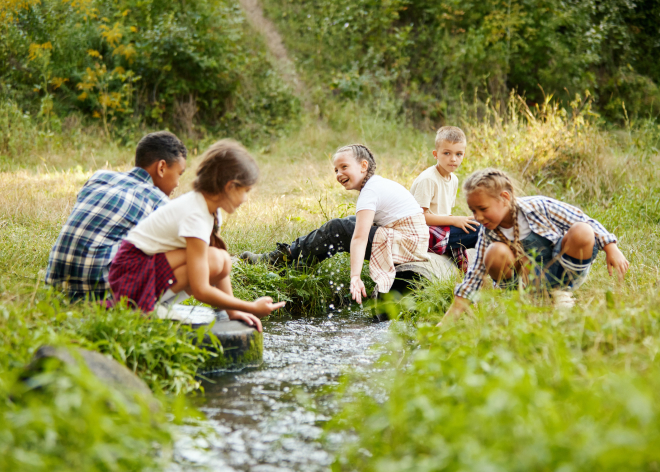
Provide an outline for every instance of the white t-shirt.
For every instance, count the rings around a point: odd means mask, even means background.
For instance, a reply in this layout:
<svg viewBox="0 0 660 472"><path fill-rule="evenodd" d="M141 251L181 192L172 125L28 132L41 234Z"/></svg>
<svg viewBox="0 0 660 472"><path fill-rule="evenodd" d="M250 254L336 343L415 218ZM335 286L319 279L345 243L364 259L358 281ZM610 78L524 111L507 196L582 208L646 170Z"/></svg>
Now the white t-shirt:
<svg viewBox="0 0 660 472"><path fill-rule="evenodd" d="M438 171L436 166L432 166L423 171L415 180L412 185L410 191L420 206L424 208L428 208L431 214L442 216L448 216L452 214L452 209L455 205L455 202L458 189L458 178L451 172L449 180L445 179Z"/></svg>
<svg viewBox="0 0 660 472"><path fill-rule="evenodd" d="M375 211L374 224L378 226L385 226L400 219L414 215L423 213L422 209L409 191L399 183L389 180L377 175L373 175L367 182L361 191L356 204L356 213L362 210L371 210Z"/></svg>
<svg viewBox="0 0 660 472"><path fill-rule="evenodd" d="M531 229L527 219L523 211L519 209L517 217L519 230L519 240L521 241L531 234ZM508 239L512 241L514 240L514 228L504 228L500 226L498 227L504 236Z"/></svg>
<svg viewBox="0 0 660 472"><path fill-rule="evenodd" d="M148 255L152 255L186 247L185 237L194 237L202 240L209 244L214 222L213 215L209 213L208 207L203 195L199 192L191 191L158 208L135 226L127 235L126 240ZM221 225L221 215L218 209L218 221Z"/></svg>

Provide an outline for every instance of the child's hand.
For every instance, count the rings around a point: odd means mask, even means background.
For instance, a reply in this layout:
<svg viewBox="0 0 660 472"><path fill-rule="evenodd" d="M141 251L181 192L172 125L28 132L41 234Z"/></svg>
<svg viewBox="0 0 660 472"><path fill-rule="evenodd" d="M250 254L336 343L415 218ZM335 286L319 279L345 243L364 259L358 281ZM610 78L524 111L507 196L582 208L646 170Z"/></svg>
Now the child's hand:
<svg viewBox="0 0 660 472"><path fill-rule="evenodd" d="M453 226L460 228L466 233L476 230L479 224L472 216L454 216L454 222Z"/></svg>
<svg viewBox="0 0 660 472"><path fill-rule="evenodd" d="M350 284L350 290L352 297L358 304L362 304L362 297L367 297L365 286L361 280L360 276L352 276Z"/></svg>
<svg viewBox="0 0 660 472"><path fill-rule="evenodd" d="M469 300L460 296L456 296L452 304L447 311L440 322L435 326L439 327L443 325L443 323L451 322L457 319L461 314L467 310L470 304Z"/></svg>
<svg viewBox="0 0 660 472"><path fill-rule="evenodd" d="M623 281L626 273L629 267L629 262L618 248L617 243L610 243L603 248L606 253L606 259L609 275L612 276L615 269L620 281Z"/></svg>
<svg viewBox="0 0 660 472"><path fill-rule="evenodd" d="M274 303L271 297L261 297L253 302L254 306L252 313L260 318L270 315L274 311L284 306L286 302L282 302Z"/></svg>
<svg viewBox="0 0 660 472"><path fill-rule="evenodd" d="M243 321L250 326L254 327L259 331L257 332L262 332L262 325L260 319L254 315L250 313L234 310L228 310L227 313L231 320L238 320Z"/></svg>

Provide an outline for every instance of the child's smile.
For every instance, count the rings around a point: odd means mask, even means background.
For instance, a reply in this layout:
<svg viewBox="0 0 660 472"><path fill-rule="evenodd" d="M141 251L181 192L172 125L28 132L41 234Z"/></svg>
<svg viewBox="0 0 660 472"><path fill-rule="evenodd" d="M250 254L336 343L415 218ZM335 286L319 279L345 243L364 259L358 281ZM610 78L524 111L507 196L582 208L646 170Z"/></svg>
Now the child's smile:
<svg viewBox="0 0 660 472"><path fill-rule="evenodd" d="M347 190L360 190L367 170L368 165L367 161L362 161L362 163L358 163L351 152L344 152L336 156L333 161L336 180Z"/></svg>

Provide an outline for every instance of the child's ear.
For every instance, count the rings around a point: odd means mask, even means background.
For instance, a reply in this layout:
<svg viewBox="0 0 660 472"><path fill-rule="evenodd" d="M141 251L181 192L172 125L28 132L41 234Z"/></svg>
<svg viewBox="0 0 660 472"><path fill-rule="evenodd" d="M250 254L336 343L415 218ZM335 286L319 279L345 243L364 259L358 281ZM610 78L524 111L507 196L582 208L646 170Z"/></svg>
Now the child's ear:
<svg viewBox="0 0 660 472"><path fill-rule="evenodd" d="M437 159L438 155L437 157L437 151L435 148L432 153L434 158Z"/></svg>
<svg viewBox="0 0 660 472"><path fill-rule="evenodd" d="M163 177L164 175L165 170L167 166L167 164L165 160L160 160L158 163L157 168L157 172L159 177Z"/></svg>
<svg viewBox="0 0 660 472"><path fill-rule="evenodd" d="M361 163L361 170L365 172L368 170L369 166L369 162L366 160L362 160Z"/></svg>
<svg viewBox="0 0 660 472"><path fill-rule="evenodd" d="M511 194L507 191L505 190L500 193L500 197L508 202L511 202L512 198Z"/></svg>
<svg viewBox="0 0 660 472"><path fill-rule="evenodd" d="M232 180L226 183L224 188L224 192L227 192L233 190L236 186L236 182Z"/></svg>

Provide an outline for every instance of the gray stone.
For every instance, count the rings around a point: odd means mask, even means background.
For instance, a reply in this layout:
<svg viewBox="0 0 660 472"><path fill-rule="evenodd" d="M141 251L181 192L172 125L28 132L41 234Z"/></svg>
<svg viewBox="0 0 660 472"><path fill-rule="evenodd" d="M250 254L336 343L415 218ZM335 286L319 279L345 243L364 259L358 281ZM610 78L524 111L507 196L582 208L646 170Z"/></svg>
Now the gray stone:
<svg viewBox="0 0 660 472"><path fill-rule="evenodd" d="M75 347L64 347L42 346L36 352L23 377L25 379L29 378L28 373L41 370L41 366L45 359L55 358L68 365L79 365L79 361L84 362L88 369L101 381L105 384L121 392L127 392L136 393L148 397L152 397L152 393L147 384L124 365L97 352Z"/></svg>
<svg viewBox="0 0 660 472"><path fill-rule="evenodd" d="M429 260L425 262L414 262L401 264L396 266L395 269L397 273L409 271L414 272L428 279L444 279L449 278L458 273L458 270L449 257L444 255L439 255L432 253L427 254Z"/></svg>
<svg viewBox="0 0 660 472"><path fill-rule="evenodd" d="M217 352L218 356L209 360L206 365L200 367L200 372L208 373L213 371L260 364L263 356L263 336L254 328L240 321L217 321L206 335L202 344L206 349ZM222 352L217 351L213 344L211 336L217 339L222 347ZM200 326L193 325L193 329Z"/></svg>

